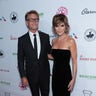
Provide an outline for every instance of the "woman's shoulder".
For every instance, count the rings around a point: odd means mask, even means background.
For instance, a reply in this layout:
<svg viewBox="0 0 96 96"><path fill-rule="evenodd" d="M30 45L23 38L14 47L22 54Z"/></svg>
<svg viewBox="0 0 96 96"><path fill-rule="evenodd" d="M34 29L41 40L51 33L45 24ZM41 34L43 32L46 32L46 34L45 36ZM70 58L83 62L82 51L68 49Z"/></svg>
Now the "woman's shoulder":
<svg viewBox="0 0 96 96"><path fill-rule="evenodd" d="M70 36L68 36L69 43L70 42L75 42L74 38Z"/></svg>
<svg viewBox="0 0 96 96"><path fill-rule="evenodd" d="M68 40L70 45L71 45L71 46L75 44L75 39L73 37L69 36L68 38L70 39Z"/></svg>

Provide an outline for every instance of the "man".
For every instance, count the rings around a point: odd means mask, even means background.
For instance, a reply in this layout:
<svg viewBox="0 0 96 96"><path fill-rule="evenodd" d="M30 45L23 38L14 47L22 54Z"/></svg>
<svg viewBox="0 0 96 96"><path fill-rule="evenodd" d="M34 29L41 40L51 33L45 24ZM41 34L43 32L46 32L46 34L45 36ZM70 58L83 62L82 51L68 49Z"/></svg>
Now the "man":
<svg viewBox="0 0 96 96"><path fill-rule="evenodd" d="M41 96L49 96L49 90L50 74L50 68L48 58L47 56L49 52L50 53L51 48L50 44L49 35L38 30L39 20L39 15L37 11L33 10L30 11L25 14L25 19L26 25L28 29L28 32L22 36L18 38L18 67L20 74L22 83L25 88L28 84L29 85L32 95L33 96L40 96L39 92L40 94L41 92ZM35 48L34 39L34 34L36 34L36 38L38 43L36 44L37 48Z"/></svg>

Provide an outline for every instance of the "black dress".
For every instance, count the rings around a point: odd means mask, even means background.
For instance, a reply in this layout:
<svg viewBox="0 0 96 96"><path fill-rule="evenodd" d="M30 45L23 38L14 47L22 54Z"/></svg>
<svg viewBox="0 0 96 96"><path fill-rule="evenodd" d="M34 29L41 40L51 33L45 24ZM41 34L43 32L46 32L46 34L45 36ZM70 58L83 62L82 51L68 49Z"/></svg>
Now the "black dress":
<svg viewBox="0 0 96 96"><path fill-rule="evenodd" d="M70 96L70 92L68 90L68 85L71 79L72 79L71 72L70 63L69 65L70 61L70 57L71 55L70 50L64 49L52 49L52 54L54 58L53 72L52 77L52 86L53 96Z"/></svg>

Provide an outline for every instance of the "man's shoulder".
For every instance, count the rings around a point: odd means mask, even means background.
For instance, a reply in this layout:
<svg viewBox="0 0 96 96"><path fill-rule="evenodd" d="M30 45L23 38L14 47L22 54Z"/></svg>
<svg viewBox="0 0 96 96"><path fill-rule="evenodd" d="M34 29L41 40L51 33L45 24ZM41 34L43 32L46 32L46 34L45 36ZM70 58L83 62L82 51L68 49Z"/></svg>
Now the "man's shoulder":
<svg viewBox="0 0 96 96"><path fill-rule="evenodd" d="M50 35L44 32L39 30L40 31L38 31L40 35L48 36Z"/></svg>
<svg viewBox="0 0 96 96"><path fill-rule="evenodd" d="M18 37L18 39L22 39L27 37L28 33L28 32Z"/></svg>

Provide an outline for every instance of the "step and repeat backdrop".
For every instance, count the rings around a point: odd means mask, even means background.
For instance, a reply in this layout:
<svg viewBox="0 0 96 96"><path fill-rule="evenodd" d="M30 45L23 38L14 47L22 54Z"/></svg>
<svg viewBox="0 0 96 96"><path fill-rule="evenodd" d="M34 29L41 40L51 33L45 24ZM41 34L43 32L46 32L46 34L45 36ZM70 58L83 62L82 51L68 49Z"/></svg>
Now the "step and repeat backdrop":
<svg viewBox="0 0 96 96"><path fill-rule="evenodd" d="M31 96L29 88L24 88L22 87L17 66L17 38L27 32L27 29L25 23L25 13L30 10L34 9L38 11L40 16L39 30L41 30L46 33L50 34L50 44L52 39L54 36L52 33L52 17L56 14L60 13L64 13L68 17L70 26L71 26L70 35L71 36L75 39L77 46L77 73L76 82L73 90L71 94L71 96L96 96L96 0L47 0L0 0L0 96ZM50 76L50 81L51 81L52 69L53 63L54 62L50 61L50 71L51 69ZM52 96L51 83L51 82L50 83L50 96Z"/></svg>

